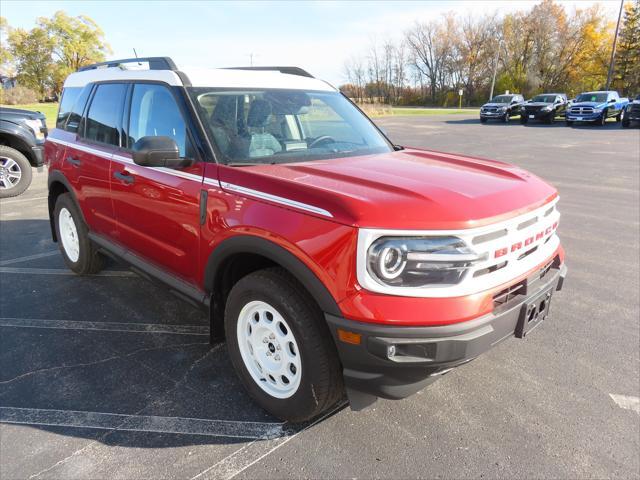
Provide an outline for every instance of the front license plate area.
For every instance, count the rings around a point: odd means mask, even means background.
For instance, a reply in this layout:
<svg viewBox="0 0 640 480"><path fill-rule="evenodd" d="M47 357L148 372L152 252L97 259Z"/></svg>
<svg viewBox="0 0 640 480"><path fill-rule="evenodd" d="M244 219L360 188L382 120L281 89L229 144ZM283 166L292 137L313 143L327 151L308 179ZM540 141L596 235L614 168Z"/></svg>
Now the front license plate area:
<svg viewBox="0 0 640 480"><path fill-rule="evenodd" d="M535 115L529 115L529 119L535 119Z"/></svg>
<svg viewBox="0 0 640 480"><path fill-rule="evenodd" d="M577 117L577 121L582 121L583 119L583 117Z"/></svg>
<svg viewBox="0 0 640 480"><path fill-rule="evenodd" d="M523 304L518 321L514 335L518 338L523 338L531 331L546 319L549 313L550 306L553 289L552 288L548 288Z"/></svg>

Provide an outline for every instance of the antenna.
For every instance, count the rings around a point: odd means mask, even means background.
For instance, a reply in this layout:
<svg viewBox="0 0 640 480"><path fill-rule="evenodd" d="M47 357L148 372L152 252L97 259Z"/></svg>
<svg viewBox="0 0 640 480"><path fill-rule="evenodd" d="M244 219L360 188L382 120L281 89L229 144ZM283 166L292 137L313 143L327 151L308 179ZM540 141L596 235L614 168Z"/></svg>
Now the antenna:
<svg viewBox="0 0 640 480"><path fill-rule="evenodd" d="M137 60L139 58L135 48L133 48L134 55ZM142 65L142 63L140 62L138 62L138 65Z"/></svg>
<svg viewBox="0 0 640 480"><path fill-rule="evenodd" d="M254 57L257 57L261 55L257 54L256 54L252 52L246 55L249 57L250 62L250 66L253 66L254 64Z"/></svg>

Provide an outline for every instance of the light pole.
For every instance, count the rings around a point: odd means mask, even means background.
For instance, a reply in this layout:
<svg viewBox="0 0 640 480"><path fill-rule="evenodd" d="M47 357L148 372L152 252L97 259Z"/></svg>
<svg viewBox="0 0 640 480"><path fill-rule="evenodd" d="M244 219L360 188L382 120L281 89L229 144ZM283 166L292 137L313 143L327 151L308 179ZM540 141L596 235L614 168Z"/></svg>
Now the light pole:
<svg viewBox="0 0 640 480"><path fill-rule="evenodd" d="M624 0L621 0L620 5L619 13L618 17L617 22L613 44L608 73L606 86L605 90L609 90L613 74L614 63L617 44L617 41L620 23L624 4Z"/></svg>
<svg viewBox="0 0 640 480"><path fill-rule="evenodd" d="M499 58L499 54L502 46L503 41L503 37L501 37L500 40L496 53L495 59L494 62L494 67L492 80L490 94L489 99L490 101L493 97L496 77L498 65Z"/></svg>

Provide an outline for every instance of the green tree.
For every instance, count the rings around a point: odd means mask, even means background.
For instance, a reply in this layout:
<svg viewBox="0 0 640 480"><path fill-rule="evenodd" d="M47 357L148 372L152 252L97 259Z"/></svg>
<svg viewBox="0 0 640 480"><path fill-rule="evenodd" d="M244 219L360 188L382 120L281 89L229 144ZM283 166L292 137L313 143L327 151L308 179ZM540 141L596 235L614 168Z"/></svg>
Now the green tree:
<svg viewBox="0 0 640 480"><path fill-rule="evenodd" d="M8 36L8 41L11 54L14 58L19 83L36 91L41 99L45 98L51 87L51 76L54 65L52 57L53 49L53 44L46 30L40 27L36 27L29 31L22 29L11 29Z"/></svg>
<svg viewBox="0 0 640 480"><path fill-rule="evenodd" d="M624 14L624 22L620 32L616 53L615 66L614 86L627 95L631 95L640 93L640 0L636 0L626 4Z"/></svg>
<svg viewBox="0 0 640 480"><path fill-rule="evenodd" d="M68 75L84 65L104 61L106 54L111 53L110 46L104 41L104 34L95 21L86 16L71 17L62 11L57 11L51 19L42 17L38 19L38 26L46 31L51 40L53 48L53 56L55 63L52 73L51 84L53 91L57 94L61 91L64 80Z"/></svg>
<svg viewBox="0 0 640 480"><path fill-rule="evenodd" d="M7 45L7 37L9 30L9 26L7 21L5 17L0 17L0 70L3 74L7 74L10 69L10 64L12 60L12 56L10 51Z"/></svg>

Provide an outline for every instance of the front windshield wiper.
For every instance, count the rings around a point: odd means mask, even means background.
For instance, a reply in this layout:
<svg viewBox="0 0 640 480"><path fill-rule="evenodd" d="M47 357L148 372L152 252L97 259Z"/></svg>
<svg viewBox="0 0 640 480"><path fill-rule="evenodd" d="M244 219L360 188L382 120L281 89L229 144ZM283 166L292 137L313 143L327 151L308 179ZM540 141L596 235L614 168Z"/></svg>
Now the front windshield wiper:
<svg viewBox="0 0 640 480"><path fill-rule="evenodd" d="M231 162L226 164L226 165L236 167L258 166L261 165L273 165L277 162L273 161L271 162Z"/></svg>

